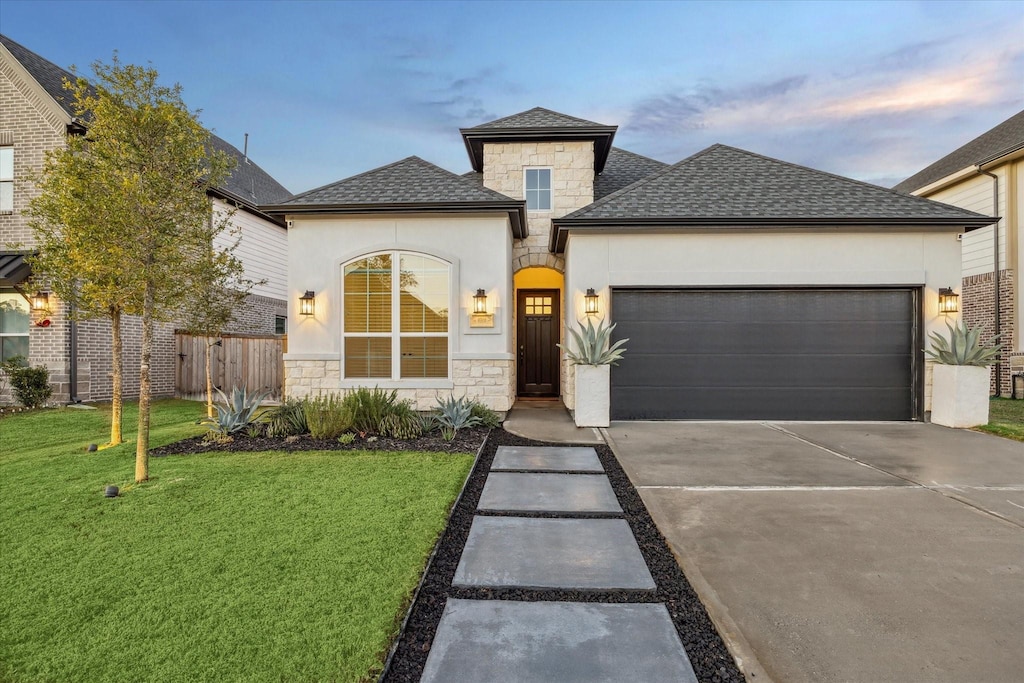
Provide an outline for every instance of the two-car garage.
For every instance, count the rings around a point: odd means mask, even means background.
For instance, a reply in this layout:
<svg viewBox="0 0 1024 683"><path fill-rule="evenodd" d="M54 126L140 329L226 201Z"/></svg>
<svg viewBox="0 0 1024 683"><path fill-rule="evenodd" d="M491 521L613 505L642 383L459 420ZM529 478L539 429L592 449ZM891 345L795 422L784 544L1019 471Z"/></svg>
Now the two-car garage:
<svg viewBox="0 0 1024 683"><path fill-rule="evenodd" d="M611 372L611 419L907 420L920 418L920 368L922 364L920 288L823 288L613 289L611 296L616 339L629 338L627 360Z"/></svg>

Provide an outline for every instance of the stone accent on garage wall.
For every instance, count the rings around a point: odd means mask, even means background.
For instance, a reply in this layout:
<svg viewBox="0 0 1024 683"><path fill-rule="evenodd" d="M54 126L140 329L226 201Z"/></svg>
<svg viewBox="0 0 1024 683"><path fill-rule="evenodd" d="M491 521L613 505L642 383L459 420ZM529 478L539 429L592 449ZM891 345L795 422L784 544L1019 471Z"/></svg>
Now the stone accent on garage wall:
<svg viewBox="0 0 1024 683"><path fill-rule="evenodd" d="M398 388L399 399L412 400L414 409L422 411L431 410L436 404L437 397L449 394L466 397L479 401L495 411L504 412L510 409L515 397L513 360L463 360L455 359L453 363L452 389L425 388ZM299 398L326 393L343 393L340 368L340 360L285 360L285 393L290 398ZM374 380L365 380L365 386L374 386ZM351 384L351 380L346 380L345 385Z"/></svg>

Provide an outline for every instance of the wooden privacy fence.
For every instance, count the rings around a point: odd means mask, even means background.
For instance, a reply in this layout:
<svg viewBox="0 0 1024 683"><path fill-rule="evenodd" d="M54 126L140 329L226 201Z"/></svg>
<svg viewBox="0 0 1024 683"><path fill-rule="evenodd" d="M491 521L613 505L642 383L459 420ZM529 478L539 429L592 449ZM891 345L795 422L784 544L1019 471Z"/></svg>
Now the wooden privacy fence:
<svg viewBox="0 0 1024 683"><path fill-rule="evenodd" d="M213 385L228 394L233 387L245 387L250 391L270 391L269 400L282 400L284 378L283 355L287 346L287 337L272 335L243 335L225 334L215 338L193 335L177 331L175 335L176 371L176 397L193 400L205 400L205 364L207 350L211 353L211 371Z"/></svg>

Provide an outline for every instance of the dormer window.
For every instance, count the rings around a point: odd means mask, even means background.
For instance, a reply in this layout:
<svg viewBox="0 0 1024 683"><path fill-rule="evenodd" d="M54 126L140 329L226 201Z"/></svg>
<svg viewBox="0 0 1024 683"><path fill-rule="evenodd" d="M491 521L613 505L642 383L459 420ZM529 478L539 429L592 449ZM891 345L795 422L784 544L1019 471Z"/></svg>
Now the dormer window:
<svg viewBox="0 0 1024 683"><path fill-rule="evenodd" d="M550 211L552 207L551 168L531 168L525 170L525 195L528 211Z"/></svg>

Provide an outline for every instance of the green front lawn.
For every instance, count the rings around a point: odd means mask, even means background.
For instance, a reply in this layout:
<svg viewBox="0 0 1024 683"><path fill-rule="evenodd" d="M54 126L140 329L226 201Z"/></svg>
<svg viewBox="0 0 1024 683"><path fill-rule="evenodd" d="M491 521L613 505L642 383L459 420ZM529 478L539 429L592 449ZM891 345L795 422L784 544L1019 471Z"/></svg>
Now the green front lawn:
<svg viewBox="0 0 1024 683"><path fill-rule="evenodd" d="M134 450L132 444L87 454L84 446L107 438L106 412L62 409L14 415L0 420L0 681L360 681L377 671L449 509L471 465L472 456L417 453L320 452L216 453L151 459L151 482L132 485ZM154 404L154 447L203 431L193 423L202 412L199 403L163 400ZM106 484L122 486L121 498L104 499ZM133 405L126 414L126 436L135 434Z"/></svg>
<svg viewBox="0 0 1024 683"><path fill-rule="evenodd" d="M990 402L990 420L988 424L978 428L979 430L1012 439L1024 441L1024 400L993 398Z"/></svg>

